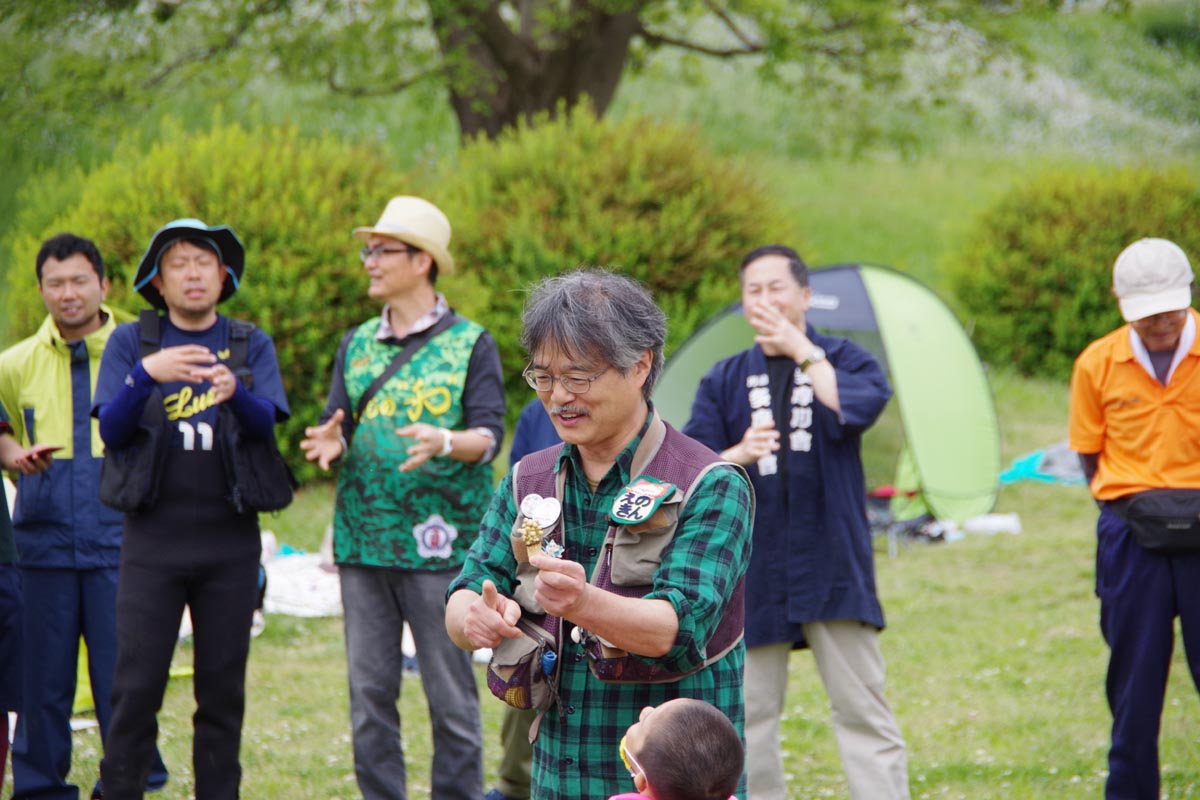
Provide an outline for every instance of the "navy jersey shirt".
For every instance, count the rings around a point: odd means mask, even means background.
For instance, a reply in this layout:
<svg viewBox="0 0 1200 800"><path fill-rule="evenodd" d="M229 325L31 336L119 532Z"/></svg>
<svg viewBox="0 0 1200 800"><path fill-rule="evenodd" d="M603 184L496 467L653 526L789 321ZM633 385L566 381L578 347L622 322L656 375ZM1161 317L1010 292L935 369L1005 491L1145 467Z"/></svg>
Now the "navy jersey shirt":
<svg viewBox="0 0 1200 800"><path fill-rule="evenodd" d="M217 422L217 406L212 400L212 385L206 381L197 384L169 382L159 385L168 419L172 424L172 449L212 449ZM104 353L94 398L93 414L116 397L140 360L140 329L137 323L120 324L113 333ZM252 393L270 401L275 408L277 421L285 419L290 414L272 341L266 333L256 328L249 338L246 366L253 376ZM217 322L207 330L193 331L178 329L166 316L161 319L161 344L163 348L188 344L203 345L225 362L229 356L230 321L225 316L218 316Z"/></svg>

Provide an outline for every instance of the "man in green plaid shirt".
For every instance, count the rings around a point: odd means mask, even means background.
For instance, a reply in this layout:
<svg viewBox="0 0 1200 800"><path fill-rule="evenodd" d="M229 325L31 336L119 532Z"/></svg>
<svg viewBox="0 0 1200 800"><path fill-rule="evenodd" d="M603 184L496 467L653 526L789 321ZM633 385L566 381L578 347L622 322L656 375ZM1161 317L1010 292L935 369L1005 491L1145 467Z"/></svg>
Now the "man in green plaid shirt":
<svg viewBox="0 0 1200 800"><path fill-rule="evenodd" d="M531 796L543 800L599 800L634 787L619 758L618 742L643 709L677 697L701 697L722 710L743 731L742 669L745 650L740 640L718 659L708 648L724 615L742 597L736 590L744 576L751 549L752 493L742 471L731 465L718 465L698 477L644 597L622 596L587 582L601 556L617 499L637 476L631 473L636 449L659 423L648 398L661 369L666 319L643 288L627 278L599 270L582 270L542 281L532 292L524 313L522 342L532 359L525 378L538 393L564 443L553 464L564 480L561 511L566 550L560 556L534 555L528 563L537 569L534 598L547 612L562 619L562 644L557 658L558 702L544 714L536 728ZM518 562L509 538L518 514L510 472L495 495L461 573L449 588L446 622L451 638L462 648L496 647L504 638L519 638L520 605L516 602ZM659 683L608 683L594 677L583 645L589 634L635 656L637 660L686 677Z"/></svg>

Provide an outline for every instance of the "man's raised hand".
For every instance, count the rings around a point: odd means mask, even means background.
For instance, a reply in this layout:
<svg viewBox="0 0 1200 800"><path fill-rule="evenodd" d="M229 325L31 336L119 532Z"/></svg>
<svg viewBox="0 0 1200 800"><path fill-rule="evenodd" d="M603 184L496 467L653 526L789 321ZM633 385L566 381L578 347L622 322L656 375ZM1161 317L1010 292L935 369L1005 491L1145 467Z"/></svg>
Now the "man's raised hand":
<svg viewBox="0 0 1200 800"><path fill-rule="evenodd" d="M337 409L327 422L320 425L307 427L305 431L305 439L301 440L300 447L305 454L306 461L317 461L319 467L323 470L328 470L333 461L342 456L344 448L341 437L341 425L344 418L344 413L343 409Z"/></svg>

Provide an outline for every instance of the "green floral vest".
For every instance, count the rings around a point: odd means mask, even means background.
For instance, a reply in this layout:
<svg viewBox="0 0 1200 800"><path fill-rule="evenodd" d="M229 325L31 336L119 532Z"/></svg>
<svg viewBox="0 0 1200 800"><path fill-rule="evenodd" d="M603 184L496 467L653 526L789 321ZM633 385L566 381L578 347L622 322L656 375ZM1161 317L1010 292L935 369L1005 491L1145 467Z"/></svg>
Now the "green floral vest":
<svg viewBox="0 0 1200 800"><path fill-rule="evenodd" d="M415 470L401 474L399 469L413 440L395 434L396 429L418 421L454 430L464 429L462 398L470 356L483 327L464 319L426 342L369 400L358 423L340 474L334 520L334 554L336 563L391 568L437 570L459 567L477 534L479 523L493 495L492 472L489 464L469 464L446 457L434 457ZM356 408L360 397L399 352L397 346L377 341L378 317L359 326L346 347L344 380L351 407Z"/></svg>

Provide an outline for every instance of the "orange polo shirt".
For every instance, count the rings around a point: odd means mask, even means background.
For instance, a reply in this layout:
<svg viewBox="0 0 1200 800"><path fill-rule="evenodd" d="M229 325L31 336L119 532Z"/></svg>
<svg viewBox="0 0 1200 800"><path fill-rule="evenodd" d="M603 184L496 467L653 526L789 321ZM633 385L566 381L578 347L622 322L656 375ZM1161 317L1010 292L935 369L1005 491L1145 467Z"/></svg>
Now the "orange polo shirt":
<svg viewBox="0 0 1200 800"><path fill-rule="evenodd" d="M1125 325L1090 344L1076 360L1071 381L1069 435L1070 448L1078 453L1099 454L1097 471L1089 487L1098 500L1110 500L1152 488L1200 488L1200 327L1191 346L1164 387L1137 362L1130 341L1130 325ZM1191 317L1200 324L1200 315L1192 308Z"/></svg>

